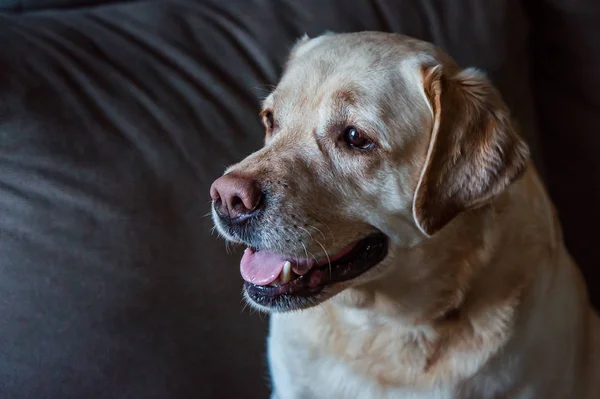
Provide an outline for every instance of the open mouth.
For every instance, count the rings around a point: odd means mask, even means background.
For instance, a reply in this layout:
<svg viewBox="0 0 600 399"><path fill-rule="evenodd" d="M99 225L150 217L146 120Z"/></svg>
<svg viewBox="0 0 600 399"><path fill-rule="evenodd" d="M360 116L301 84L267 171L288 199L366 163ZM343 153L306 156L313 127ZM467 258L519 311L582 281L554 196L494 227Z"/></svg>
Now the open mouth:
<svg viewBox="0 0 600 399"><path fill-rule="evenodd" d="M308 307L320 302L316 297L328 286L337 283L348 281L361 275L383 260L387 256L388 245L386 236L381 233L376 233L351 244L336 254L317 261L313 259L288 258L270 252L247 248L240 264L240 271L245 281L244 288L249 299L264 307L282 310L289 310Z"/></svg>

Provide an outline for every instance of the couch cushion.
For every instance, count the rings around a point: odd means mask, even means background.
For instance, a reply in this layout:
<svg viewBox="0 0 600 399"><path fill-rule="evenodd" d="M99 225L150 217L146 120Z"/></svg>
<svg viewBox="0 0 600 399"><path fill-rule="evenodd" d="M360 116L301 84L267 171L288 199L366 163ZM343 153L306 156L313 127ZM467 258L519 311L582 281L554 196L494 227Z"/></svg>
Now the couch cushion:
<svg viewBox="0 0 600 399"><path fill-rule="evenodd" d="M228 255L223 244L210 231L208 186L226 167L260 146L262 131L257 117L258 101L275 82L292 42L304 32L315 35L324 31L385 30L402 32L439 43L463 65L476 65L488 71L503 93L531 142L535 143L528 79L526 24L520 9L508 1L483 2L477 1L294 1L256 0L217 2L146 2L103 6L98 8L0 16L0 308L0 393L3 398L263 398L268 395L264 356L265 318L242 311L238 265L239 251Z"/></svg>
<svg viewBox="0 0 600 399"><path fill-rule="evenodd" d="M47 10L50 9L70 9L82 7L88 7L113 3L121 3L137 1L140 0L0 0L0 11L16 13Z"/></svg>
<svg viewBox="0 0 600 399"><path fill-rule="evenodd" d="M551 195L556 203L564 229L567 246L580 265L588 282L593 303L600 309L600 253L596 243L600 218L597 207L600 202L600 182L597 177L600 173L600 160L597 155L600 144L600 35L600 3L596 0L565 1L561 0L535 0L527 3L533 25L533 43L535 70L533 81L536 91L536 102L542 136L541 145L547 172L547 184Z"/></svg>

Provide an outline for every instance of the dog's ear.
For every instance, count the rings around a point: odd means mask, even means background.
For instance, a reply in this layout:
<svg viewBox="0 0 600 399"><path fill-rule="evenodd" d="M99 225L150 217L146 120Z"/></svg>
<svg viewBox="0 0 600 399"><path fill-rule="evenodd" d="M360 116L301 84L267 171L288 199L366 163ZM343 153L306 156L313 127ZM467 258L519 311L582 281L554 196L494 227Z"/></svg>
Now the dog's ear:
<svg viewBox="0 0 600 399"><path fill-rule="evenodd" d="M521 176L527 165L529 153L527 146L514 129L510 119L509 111L500 96L483 74L473 69L466 69L447 77L441 65L422 68L424 89L433 114L433 124L428 151L413 201L413 214L416 224L425 235L430 236L440 230L461 212L482 205L500 193L512 182Z"/></svg>

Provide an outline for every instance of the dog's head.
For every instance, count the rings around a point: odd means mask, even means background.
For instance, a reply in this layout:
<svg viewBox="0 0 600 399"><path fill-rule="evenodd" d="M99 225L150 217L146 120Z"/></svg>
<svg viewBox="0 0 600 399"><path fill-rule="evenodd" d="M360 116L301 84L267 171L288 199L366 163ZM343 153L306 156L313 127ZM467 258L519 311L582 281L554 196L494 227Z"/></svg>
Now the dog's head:
<svg viewBox="0 0 600 399"><path fill-rule="evenodd" d="M265 146L231 168L211 186L214 222L225 239L248 246L240 263L247 299L261 310L282 311L306 308L319 303L346 289L382 279L393 273L402 273L403 263L397 254L436 237L437 233L466 211L486 205L523 172L527 159L527 147L512 128L507 109L497 92L481 74L473 70L461 70L433 45L402 36L382 33L355 33L302 39L293 50L280 83L266 99L261 114L266 131Z"/></svg>

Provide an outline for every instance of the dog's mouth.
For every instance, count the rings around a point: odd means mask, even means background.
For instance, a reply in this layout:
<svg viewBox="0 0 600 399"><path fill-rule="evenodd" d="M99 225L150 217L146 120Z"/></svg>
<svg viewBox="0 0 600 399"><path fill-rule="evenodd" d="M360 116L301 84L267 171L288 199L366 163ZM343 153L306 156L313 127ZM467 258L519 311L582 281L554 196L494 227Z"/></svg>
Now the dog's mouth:
<svg viewBox="0 0 600 399"><path fill-rule="evenodd" d="M323 300L318 297L326 287L334 284L348 281L358 277L379 263L386 257L388 248L387 237L381 233L376 233L352 243L337 253L319 260L293 257L289 258L264 250L258 250L254 248L247 248L240 263L240 270L245 282L244 287L247 296L258 305L272 310L281 311L300 309L316 305Z"/></svg>

